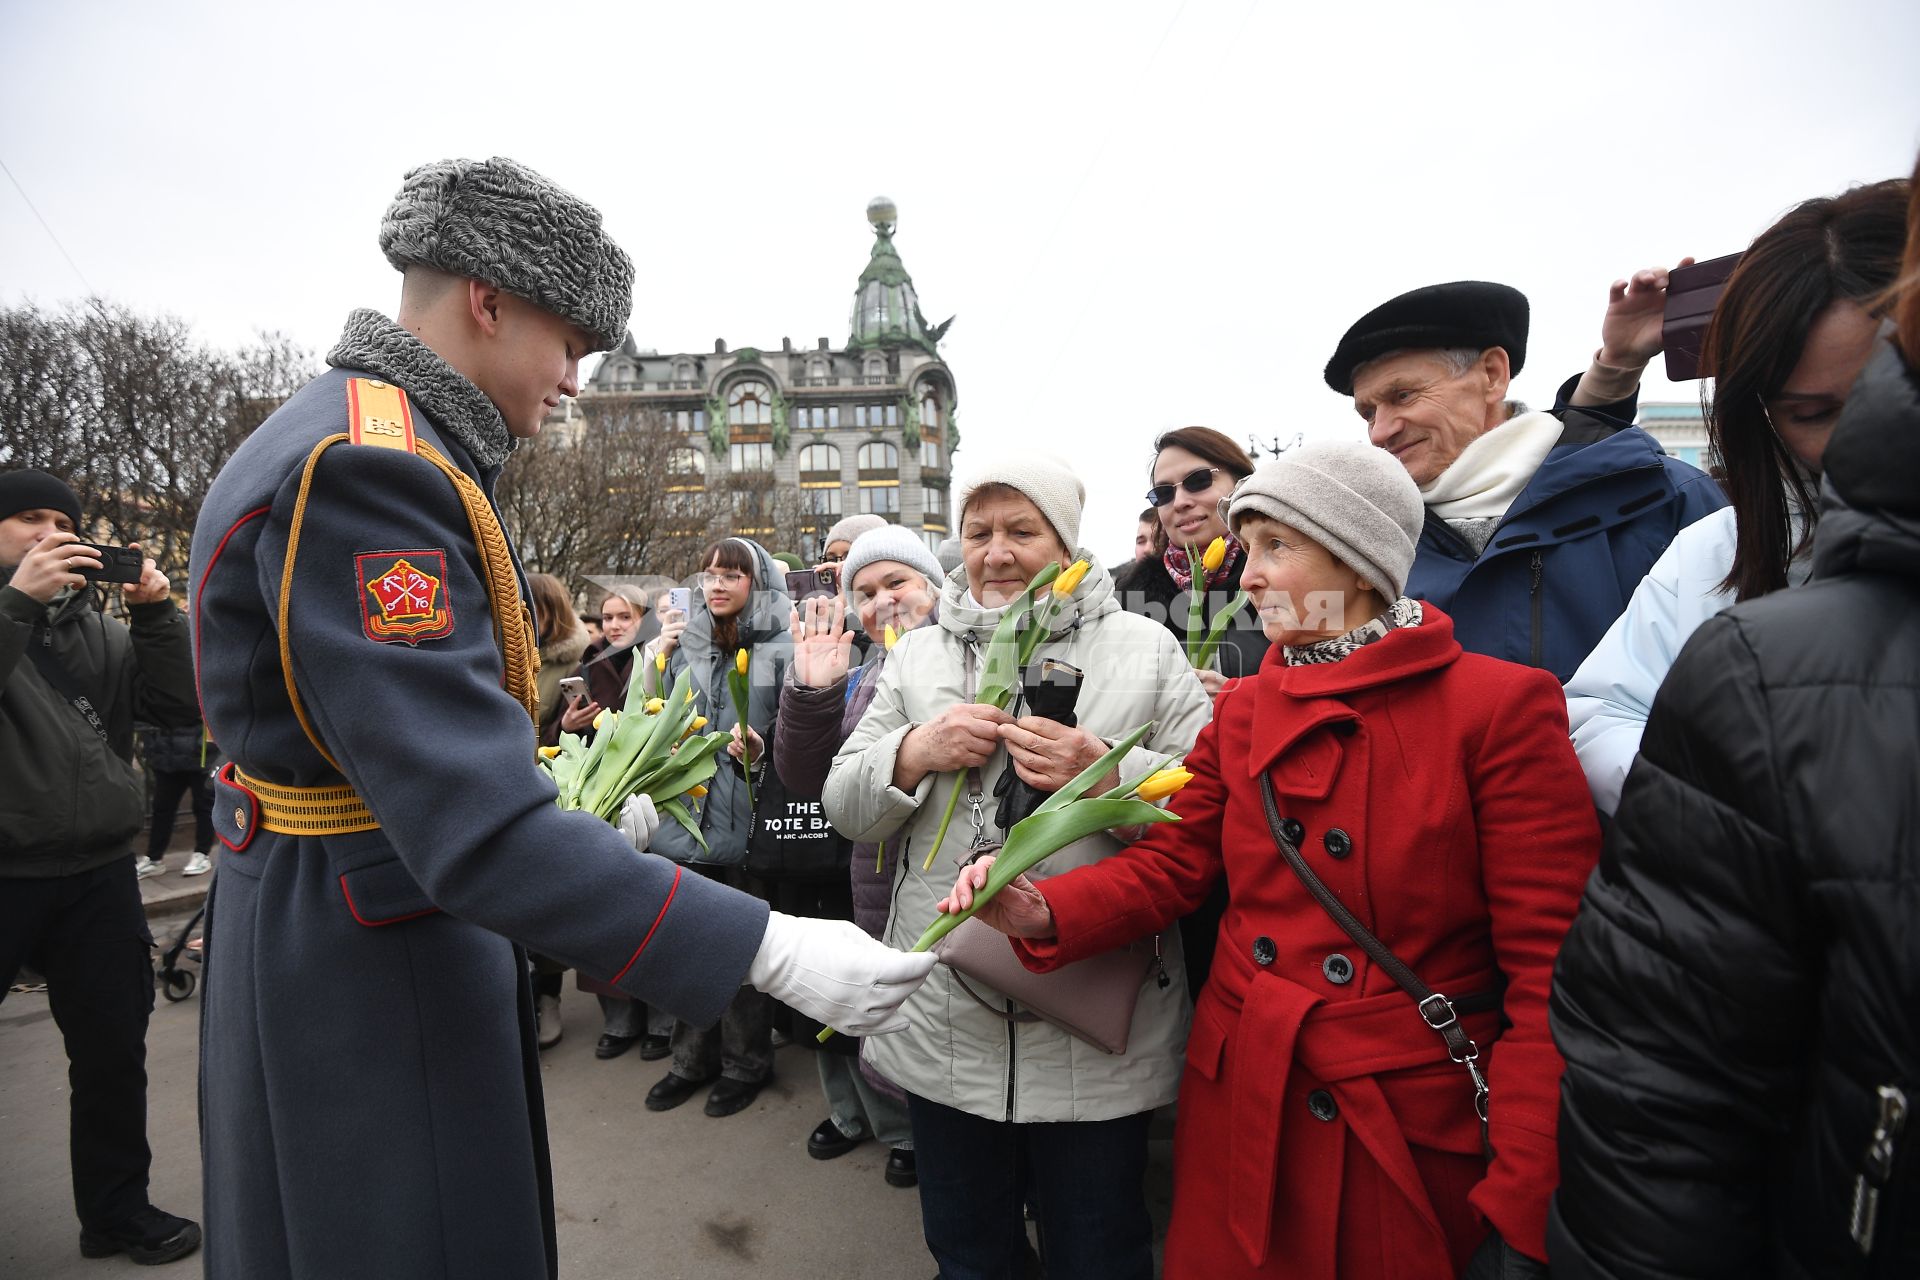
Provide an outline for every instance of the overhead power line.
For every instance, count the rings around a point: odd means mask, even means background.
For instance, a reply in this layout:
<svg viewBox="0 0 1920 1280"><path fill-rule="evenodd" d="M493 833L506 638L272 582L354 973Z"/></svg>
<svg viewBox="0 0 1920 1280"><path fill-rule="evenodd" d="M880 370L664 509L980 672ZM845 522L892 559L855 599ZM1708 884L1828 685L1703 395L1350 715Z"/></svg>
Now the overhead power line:
<svg viewBox="0 0 1920 1280"><path fill-rule="evenodd" d="M86 289L89 296L98 296L96 292L64 245L35 205L18 179L5 164L4 160L0 160L0 171L4 171L64 259Z"/></svg>

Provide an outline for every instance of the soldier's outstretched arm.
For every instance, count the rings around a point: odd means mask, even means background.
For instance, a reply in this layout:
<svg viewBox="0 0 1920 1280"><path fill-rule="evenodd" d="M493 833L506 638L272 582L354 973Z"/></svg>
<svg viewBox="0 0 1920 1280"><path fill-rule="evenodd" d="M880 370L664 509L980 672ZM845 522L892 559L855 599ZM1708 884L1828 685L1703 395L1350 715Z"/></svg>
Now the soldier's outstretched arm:
<svg viewBox="0 0 1920 1280"><path fill-rule="evenodd" d="M651 855L638 855L608 822L555 807L555 787L536 765L535 730L525 709L504 690L489 601L468 519L449 480L426 460L398 450L342 444L326 451L314 467L284 607L294 680L314 733L380 823L380 831L327 839L366 843L351 855L354 865L376 863L389 848L434 906L594 974L697 1025L714 1021L745 977L766 932L767 905ZM258 560L263 598L277 602L301 477L297 472L276 497Z"/></svg>

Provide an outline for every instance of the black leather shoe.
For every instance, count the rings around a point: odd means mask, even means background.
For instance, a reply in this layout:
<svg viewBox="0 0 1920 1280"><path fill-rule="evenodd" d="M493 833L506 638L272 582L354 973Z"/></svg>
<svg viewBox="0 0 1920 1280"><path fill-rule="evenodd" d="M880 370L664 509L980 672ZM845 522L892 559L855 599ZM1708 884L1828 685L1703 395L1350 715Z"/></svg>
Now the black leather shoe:
<svg viewBox="0 0 1920 1280"><path fill-rule="evenodd" d="M689 1079L671 1071L646 1094L644 1105L649 1110L659 1112L671 1110L683 1103L713 1078Z"/></svg>
<svg viewBox="0 0 1920 1280"><path fill-rule="evenodd" d="M828 1118L820 1123L810 1134L807 1140L807 1153L816 1160L829 1160L845 1154L865 1141L865 1135L851 1138L845 1136L832 1119Z"/></svg>
<svg viewBox="0 0 1920 1280"><path fill-rule="evenodd" d="M917 1165L913 1149L894 1148L890 1153L885 1166L884 1175L885 1180L891 1187L910 1188L917 1185Z"/></svg>
<svg viewBox="0 0 1920 1280"><path fill-rule="evenodd" d="M705 1114L711 1117L723 1117L732 1115L744 1109L754 1101L766 1081L744 1082L723 1077L713 1088L704 1107Z"/></svg>
<svg viewBox="0 0 1920 1280"><path fill-rule="evenodd" d="M605 1060L616 1058L626 1052L642 1038L638 1036L617 1036L610 1034L603 1034L599 1037L594 1051L596 1058Z"/></svg>
<svg viewBox="0 0 1920 1280"><path fill-rule="evenodd" d="M126 1222L105 1230L82 1230L79 1249L85 1258L102 1258L123 1252L138 1265L156 1265L170 1262L190 1254L201 1245L201 1228L190 1220L148 1206L134 1213Z"/></svg>
<svg viewBox="0 0 1920 1280"><path fill-rule="evenodd" d="M640 1058L645 1061L659 1060L668 1056L671 1052L671 1040L669 1036L648 1034L640 1038Z"/></svg>

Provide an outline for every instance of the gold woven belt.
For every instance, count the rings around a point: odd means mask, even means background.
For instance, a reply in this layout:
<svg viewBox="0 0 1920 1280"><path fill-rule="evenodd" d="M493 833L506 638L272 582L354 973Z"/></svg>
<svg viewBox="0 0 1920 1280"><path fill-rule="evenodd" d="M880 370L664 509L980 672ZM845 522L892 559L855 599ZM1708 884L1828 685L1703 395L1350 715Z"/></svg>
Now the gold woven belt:
<svg viewBox="0 0 1920 1280"><path fill-rule="evenodd" d="M345 784L323 787L289 787L262 781L244 773L235 766L233 778L253 795L260 811L260 826L270 832L299 835L333 835L377 830L381 826L365 803L351 786Z"/></svg>

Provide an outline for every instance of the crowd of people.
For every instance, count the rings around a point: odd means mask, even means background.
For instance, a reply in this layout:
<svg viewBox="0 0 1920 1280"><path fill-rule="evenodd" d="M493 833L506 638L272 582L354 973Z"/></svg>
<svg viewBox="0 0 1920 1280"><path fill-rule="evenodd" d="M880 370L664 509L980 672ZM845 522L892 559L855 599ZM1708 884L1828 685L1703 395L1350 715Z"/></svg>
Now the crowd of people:
<svg viewBox="0 0 1920 1280"><path fill-rule="evenodd" d="M1369 308L1333 341L1324 379L1364 430L1322 432L1259 466L1223 432L1188 425L1153 441L1132 561L1110 570L1087 545L1085 487L1069 463L1032 449L961 466L955 546L938 551L877 515L841 520L800 575L749 536L715 539L684 586L593 588L531 574L527 625L480 506L452 498L539 423L526 386L488 374L488 342L566 339L558 387L625 328L624 300L556 288L477 207L563 207L586 280L626 261L585 205L499 159L403 188L381 243L407 277L399 324L359 312L329 375L268 422L217 485L193 565L200 707L182 681L185 623L154 576L125 590L133 625L88 641L78 501L48 476L0 474L0 660L9 661L0 760L48 768L26 714L122 783L131 714L225 745L211 821L224 848L206 977L210 1274L314 1275L345 1258L539 1275L556 1267L538 1082L515 1047L557 1043L565 971L601 1002L597 1055L665 1061L644 1108L743 1112L772 1077L778 1035L813 1053L823 1116L804 1144L821 1161L879 1141L889 1186L916 1189L926 1248L945 1280L1139 1278L1156 1274L1146 1177L1152 1114L1174 1109L1173 1206L1161 1262L1167 1277L1896 1276L1920 1270L1920 1162L1907 1111L1920 1089L1920 769L1920 173L1802 202L1755 239L1727 278L1700 345L1713 473L1678 462L1633 423L1642 371L1662 352L1669 270L1647 267L1611 286L1594 356L1538 411L1509 394L1529 354L1527 298L1498 282L1428 284ZM730 751L684 825L632 804L617 826L557 812L531 750L595 734L603 711L662 696L681 680ZM88 900L125 894L136 872L111 851L134 812L53 815L37 793L0 826L7 970L24 960L69 983ZM89 1030L55 995L75 1072L75 1186L84 1246L161 1262L198 1244L199 1228L147 1205L131 1124L81 1107ZM1008 833L1064 787L1113 798L1183 770L1168 822L1094 831L987 895ZM444 576L445 614L408 614L404 646L320 565L389 573L402 553ZM1002 705L982 696L997 626L1048 566L1076 566ZM421 441L324 457L363 376L406 387ZM828 865L783 866L764 813L816 801L837 842ZM351 1180L297 1155L335 1124L379 1126L390 1157ZM69 656L104 652L97 738L32 645L51 633ZM444 721L456 750L355 721L370 688ZM272 1005L321 945L348 976L295 1025ZM369 1118L333 1070L378 1038L385 1090ZM460 1240L418 1222L421 1201L457 1195L494 1211ZM968 944L904 956L939 915L977 909ZM364 1204L352 1242L315 1239L313 1221ZM433 1123L485 1116L452 1152ZM423 457L455 480L420 498ZM305 464L297 508L272 496ZM314 1015L339 1039L310 1059ZM484 236L421 236L422 218ZM452 995L435 973L484 974Z"/></svg>

